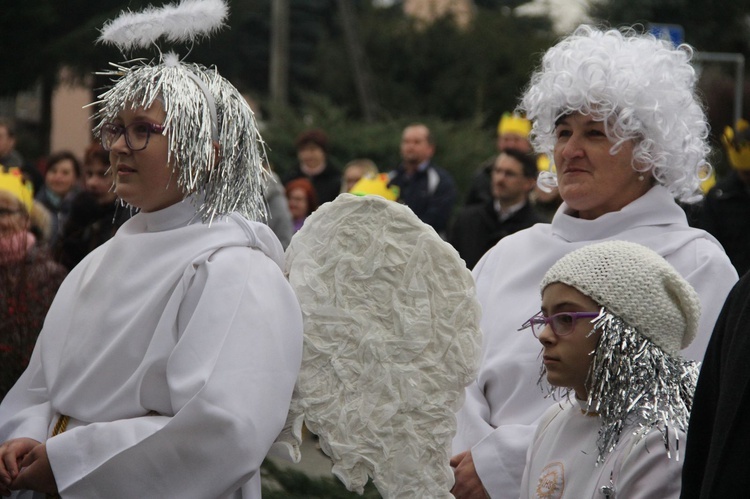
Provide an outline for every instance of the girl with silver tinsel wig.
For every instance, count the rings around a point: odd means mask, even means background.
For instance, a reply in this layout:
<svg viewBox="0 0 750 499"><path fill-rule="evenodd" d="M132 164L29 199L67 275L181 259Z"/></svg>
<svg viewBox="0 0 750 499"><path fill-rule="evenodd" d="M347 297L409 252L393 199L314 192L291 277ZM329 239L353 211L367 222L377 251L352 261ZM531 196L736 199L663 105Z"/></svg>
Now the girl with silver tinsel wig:
<svg viewBox="0 0 750 499"><path fill-rule="evenodd" d="M235 211L252 220L265 221L266 209L262 194L264 170L260 167L265 159L264 144L260 136L253 112L240 92L213 68L178 60L177 53L162 54L160 64L112 65L116 68L107 74L116 78L115 84L93 104L100 105L99 122L94 131L99 134L104 123L110 122L127 106L133 109L140 107L148 108L158 99L165 111L164 132L169 142L169 160L180 186L186 194L198 193L192 198L205 222ZM226 4L219 0L188 1L182 3L183 17L172 4L162 9L152 9L140 14L125 14L104 27L100 40L117 46L123 50L137 46L147 46L165 33L165 24L175 25L175 32L169 38L180 42L188 31L185 24L204 23L196 29L198 35L205 35L221 27L227 12ZM153 16L144 22L142 17Z"/></svg>
<svg viewBox="0 0 750 499"><path fill-rule="evenodd" d="M240 93L214 69L179 61L176 55L168 53L154 62L115 65L113 87L100 96L100 122L95 128L110 155L117 196L139 212L122 225L111 239L94 250L71 271L55 296L26 371L0 403L0 495L29 490L58 497L183 497L260 499L260 466L285 422L302 357L302 316L298 301L283 273L283 248L269 227L263 223L263 146L252 112ZM229 10L223 0L184 0L138 13L127 12L105 26L101 38L122 48L151 46L160 38L191 43L221 26Z"/></svg>
<svg viewBox="0 0 750 499"><path fill-rule="evenodd" d="M536 315L524 326L531 326L544 348L540 384L550 383L549 394L568 397L573 387L560 385L560 380L571 380L570 372L584 373L582 395L576 387L576 403L563 402L550 408L541 419L528 454L521 497L559 497L564 488L567 497L679 497L681 461L698 370L696 362L684 360L679 354L695 337L700 315L700 301L694 289L657 253L634 242L609 241L583 247L563 257L546 273L541 284L544 315ZM574 366L582 357L572 357L570 347L593 344L593 351L583 353L587 366ZM584 318L569 315L581 304L576 296L593 303ZM561 291L551 285L564 285Z"/></svg>
<svg viewBox="0 0 750 499"><path fill-rule="evenodd" d="M638 35L633 28L601 31L585 24L545 53L540 67L533 75L519 107L533 122L531 138L536 151L551 156L556 141L555 130L557 121L563 116L578 112L584 115L592 115L604 122L607 135L613 140L612 153L616 153L625 142L634 140L633 165L640 172L651 171L655 181L663 185L679 200L688 202L697 200L700 181L711 173L705 159L710 151L707 140L709 129L704 112L696 92L697 74L690 63L693 50L686 44L675 47L668 41L655 39L652 35ZM540 176L540 184L556 185L556 178L549 171Z"/></svg>

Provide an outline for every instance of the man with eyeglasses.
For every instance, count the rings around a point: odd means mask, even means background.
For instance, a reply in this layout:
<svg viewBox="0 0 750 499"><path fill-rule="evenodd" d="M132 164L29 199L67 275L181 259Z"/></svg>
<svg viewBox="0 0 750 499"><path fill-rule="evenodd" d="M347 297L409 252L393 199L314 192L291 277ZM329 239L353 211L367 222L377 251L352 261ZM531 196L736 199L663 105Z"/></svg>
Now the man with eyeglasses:
<svg viewBox="0 0 750 499"><path fill-rule="evenodd" d="M536 156L514 149L508 149L500 154L495 160L491 174L492 199L482 204L467 206L461 210L453 224L448 241L454 246L466 263L467 267L471 269L488 250L504 237L543 221L533 205L529 202L529 195L535 186L537 171Z"/></svg>

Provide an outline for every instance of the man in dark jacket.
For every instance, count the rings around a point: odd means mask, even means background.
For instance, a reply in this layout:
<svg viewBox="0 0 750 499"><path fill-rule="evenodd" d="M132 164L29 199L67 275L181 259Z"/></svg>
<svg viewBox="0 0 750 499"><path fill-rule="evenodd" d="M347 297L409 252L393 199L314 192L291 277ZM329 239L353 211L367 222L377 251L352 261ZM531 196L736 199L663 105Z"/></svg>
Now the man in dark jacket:
<svg viewBox="0 0 750 499"><path fill-rule="evenodd" d="M465 261L468 268L473 268L480 258L501 239L508 235L544 221L529 200L529 194L535 187L537 171L536 156L514 149L509 149L501 153L495 161L491 174L492 199L482 204L464 207L457 217L452 227L449 240Z"/></svg>
<svg viewBox="0 0 750 499"><path fill-rule="evenodd" d="M425 223L432 226L441 236L445 235L453 206L457 198L457 189L454 181L448 172L433 163L432 158L435 152L435 145L428 126L418 123L407 126L403 131L400 149L402 161L400 165L389 174L391 186L397 186L400 190L400 201L408 206Z"/></svg>

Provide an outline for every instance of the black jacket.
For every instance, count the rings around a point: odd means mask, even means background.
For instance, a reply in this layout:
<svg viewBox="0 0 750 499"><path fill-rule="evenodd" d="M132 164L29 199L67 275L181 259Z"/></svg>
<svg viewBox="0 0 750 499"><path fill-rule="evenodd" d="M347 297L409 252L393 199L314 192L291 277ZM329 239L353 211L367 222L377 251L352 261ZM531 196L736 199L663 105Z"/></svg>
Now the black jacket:
<svg viewBox="0 0 750 499"><path fill-rule="evenodd" d="M732 171L728 176L722 179L709 192L705 198L699 220L698 226L710 233L721 243L740 277L750 269L750 193L747 186L741 181L736 172Z"/></svg>
<svg viewBox="0 0 750 499"><path fill-rule="evenodd" d="M420 220L431 226L442 236L447 229L449 220L458 195L457 189L454 180L447 171L430 162L426 168L417 172L412 175L408 175L403 165L390 172L390 185L398 186L400 190L399 201L411 208Z"/></svg>
<svg viewBox="0 0 750 499"><path fill-rule="evenodd" d="M283 184L285 185L292 180L299 178L307 178L312 184L316 193L318 204L321 205L326 202L332 201L340 194L341 186L341 171L327 160L326 167L320 174L310 177L303 173L300 166L297 165L283 177Z"/></svg>
<svg viewBox="0 0 750 499"><path fill-rule="evenodd" d="M750 410L750 334L748 334L750 321L750 272L740 280L729 294L715 327L705 355L699 378L689 425L685 459L683 467L681 499L704 499L749 497L750 491L750 425L747 418Z"/></svg>
<svg viewBox="0 0 750 499"><path fill-rule="evenodd" d="M494 208L494 201L490 201L483 204L464 207L454 221L448 240L457 250L469 269L473 268L482 256L500 240L506 236L544 221L530 202L506 220L501 223Z"/></svg>

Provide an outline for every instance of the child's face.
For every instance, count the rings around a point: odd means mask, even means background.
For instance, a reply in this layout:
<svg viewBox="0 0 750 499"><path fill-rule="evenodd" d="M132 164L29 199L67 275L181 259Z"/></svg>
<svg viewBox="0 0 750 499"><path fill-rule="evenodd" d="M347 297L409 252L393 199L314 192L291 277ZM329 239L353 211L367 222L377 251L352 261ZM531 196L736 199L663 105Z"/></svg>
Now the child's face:
<svg viewBox="0 0 750 499"><path fill-rule="evenodd" d="M164 134L151 132L146 148L139 151L133 151L127 146L124 135L119 137L112 147L110 154L110 159L115 178L115 191L121 199L144 212L156 211L175 204L184 198L184 194L177 184L177 173L173 173L168 161L168 141ZM114 122L123 126L127 126L135 122L144 122L162 125L166 116L162 104L157 99L150 108L139 107L134 109L127 106L118 114Z"/></svg>
<svg viewBox="0 0 750 499"><path fill-rule="evenodd" d="M543 347L543 360L547 373L547 381L554 386L570 388L574 390L577 398L585 400L587 396L586 380L592 359L590 353L595 350L599 339L599 332L587 336L592 329L591 319L577 319L571 333L564 336L557 336L548 324L539 335L539 340ZM542 311L545 318L561 312L597 312L600 308L593 300L572 287L561 283L552 283L545 288L542 295Z"/></svg>
<svg viewBox="0 0 750 499"><path fill-rule="evenodd" d="M98 202L103 204L113 202L116 197L114 192L112 192L113 176L109 169L109 165L103 163L97 159L93 159L83 166L84 181L86 190L95 196Z"/></svg>

